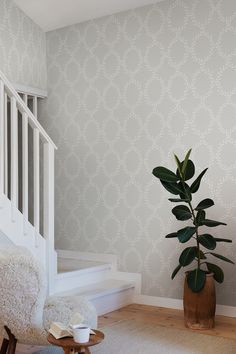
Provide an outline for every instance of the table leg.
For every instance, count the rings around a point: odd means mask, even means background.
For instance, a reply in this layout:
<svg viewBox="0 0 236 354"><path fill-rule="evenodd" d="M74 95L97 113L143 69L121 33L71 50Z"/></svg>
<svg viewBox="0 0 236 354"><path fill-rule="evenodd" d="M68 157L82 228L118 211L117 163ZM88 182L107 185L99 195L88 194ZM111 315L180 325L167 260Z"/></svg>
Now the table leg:
<svg viewBox="0 0 236 354"><path fill-rule="evenodd" d="M74 354L75 353L73 348L63 348L65 354Z"/></svg>
<svg viewBox="0 0 236 354"><path fill-rule="evenodd" d="M80 347L80 349L76 352L79 354L91 354L90 350L86 347ZM64 352L64 354L74 354L76 353L74 349L72 348L63 348Z"/></svg>
<svg viewBox="0 0 236 354"><path fill-rule="evenodd" d="M79 352L78 350L78 354L90 354L91 353L89 349L90 348L84 347L80 347Z"/></svg>

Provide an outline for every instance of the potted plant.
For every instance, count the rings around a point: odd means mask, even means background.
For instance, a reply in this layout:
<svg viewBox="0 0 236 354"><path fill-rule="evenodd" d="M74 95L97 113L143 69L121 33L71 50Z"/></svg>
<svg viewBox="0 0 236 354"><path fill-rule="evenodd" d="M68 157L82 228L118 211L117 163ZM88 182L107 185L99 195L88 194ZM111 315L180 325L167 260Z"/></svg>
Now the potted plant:
<svg viewBox="0 0 236 354"><path fill-rule="evenodd" d="M178 157L174 155L177 166L176 173L164 167L160 166L153 169L153 175L159 179L163 187L169 192L175 196L175 198L169 198L169 201L178 204L171 210L177 220L186 221L191 221L191 226L186 226L165 236L167 238L176 238L179 242L184 244L190 241L194 241L194 243L182 251L179 258L179 263L172 273L172 280L181 268L191 265L193 268L186 272L184 291L184 307L185 323L186 327L197 329L210 328L214 327L215 308L216 304L215 289L214 280L221 284L224 279L224 274L222 269L217 265L213 263L211 259L217 259L234 264L235 263L226 257L219 254L214 251L218 243L223 242L229 243L233 240L222 238L217 238L208 233L202 233L202 225L211 228L226 224L223 222L207 219L206 214L206 209L214 206L214 201L209 198L203 200L195 206L193 206L192 197L199 189L201 181L207 170L207 168L203 170L193 182L189 183L189 180L193 178L195 173L195 167L193 161L189 159L191 152L191 148L186 155L184 160L180 161ZM207 260L210 255L210 261Z"/></svg>

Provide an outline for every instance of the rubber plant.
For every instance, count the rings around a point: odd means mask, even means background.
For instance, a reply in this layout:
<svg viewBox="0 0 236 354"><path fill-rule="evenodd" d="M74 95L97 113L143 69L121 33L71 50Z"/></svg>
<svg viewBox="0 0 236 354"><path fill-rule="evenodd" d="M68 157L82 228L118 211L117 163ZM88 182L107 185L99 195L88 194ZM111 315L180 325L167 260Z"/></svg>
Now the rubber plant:
<svg viewBox="0 0 236 354"><path fill-rule="evenodd" d="M222 283L224 279L224 274L222 269L217 265L208 260L208 256L230 263L234 264L234 262L223 255L213 252L218 244L222 242L231 243L233 240L222 238L217 238L209 233L201 233L202 226L206 226L210 228L216 227L220 225L227 225L223 222L211 220L206 217L206 210L214 205L214 201L209 198L202 200L197 206L193 207L192 197L199 189L201 181L207 170L207 168L203 170L193 182L189 183L190 179L194 178L195 172L195 166L192 160L190 160L191 148L187 153L184 160L181 162L178 157L174 155L177 166L176 173L164 167L160 166L153 169L153 175L159 179L162 185L167 191L176 196L175 198L169 198L170 202L179 204L171 210L177 220L186 221L188 220L192 222L191 226L187 226L165 236L167 238L176 238L179 242L184 244L191 240L195 240L195 245L185 248L182 252L179 258L179 263L172 273L172 280L181 269L195 262L194 268L187 273L187 282L190 289L196 293L201 291L204 287L207 273L213 273L214 278L218 283Z"/></svg>

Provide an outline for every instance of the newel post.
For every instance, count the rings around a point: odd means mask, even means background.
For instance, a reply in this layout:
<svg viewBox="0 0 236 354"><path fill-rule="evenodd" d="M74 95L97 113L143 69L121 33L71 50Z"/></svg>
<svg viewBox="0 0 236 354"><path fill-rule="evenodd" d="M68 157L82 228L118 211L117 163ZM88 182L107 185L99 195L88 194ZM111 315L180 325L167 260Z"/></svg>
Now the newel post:
<svg viewBox="0 0 236 354"><path fill-rule="evenodd" d="M48 279L48 291L50 295L53 291L54 287L55 271L55 259L54 253L55 255L54 246L54 147L49 143L44 143L44 209L44 235L46 242L46 264Z"/></svg>

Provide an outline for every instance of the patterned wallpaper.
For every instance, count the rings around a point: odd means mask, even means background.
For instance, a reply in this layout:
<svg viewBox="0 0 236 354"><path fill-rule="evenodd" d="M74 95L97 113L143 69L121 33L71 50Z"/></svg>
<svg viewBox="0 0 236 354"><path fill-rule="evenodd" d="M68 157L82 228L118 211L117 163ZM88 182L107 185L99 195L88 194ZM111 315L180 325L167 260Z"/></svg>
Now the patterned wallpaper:
<svg viewBox="0 0 236 354"><path fill-rule="evenodd" d="M47 89L46 51L46 44L45 35L41 29L31 20L14 4L13 0L0 0L0 69L12 83L15 83L43 89Z"/></svg>
<svg viewBox="0 0 236 354"><path fill-rule="evenodd" d="M233 245L221 245L218 251L235 259L236 249L236 48L236 0L168 0L156 4L47 33L48 75L48 86L49 96L44 110L45 116L43 123L59 147L56 159L56 244L58 248L73 249L83 251L113 253L119 256L119 268L124 271L143 273L143 294L176 298L182 298L183 274L172 281L169 276L177 264L180 251L185 247L174 240L165 240L164 235L182 227L184 223L176 221L170 211L173 206L166 200L169 196L150 173L156 165L174 166L173 153L183 155L191 146L198 173L207 166L209 170L195 202L207 197L213 198L216 206L209 210L209 217L227 222L229 226L214 228L215 235L233 238ZM235 267L224 263L225 283L217 288L219 304L236 305L236 290Z"/></svg>

